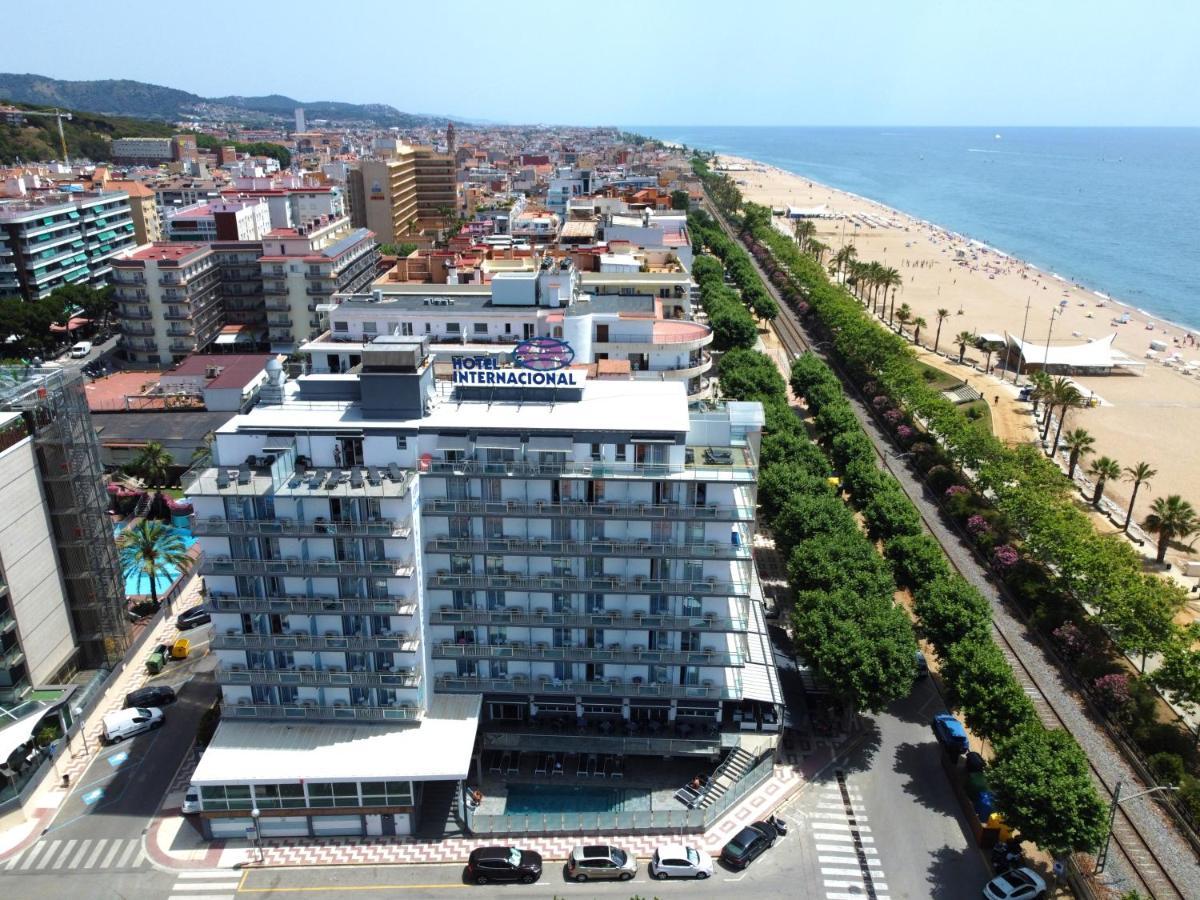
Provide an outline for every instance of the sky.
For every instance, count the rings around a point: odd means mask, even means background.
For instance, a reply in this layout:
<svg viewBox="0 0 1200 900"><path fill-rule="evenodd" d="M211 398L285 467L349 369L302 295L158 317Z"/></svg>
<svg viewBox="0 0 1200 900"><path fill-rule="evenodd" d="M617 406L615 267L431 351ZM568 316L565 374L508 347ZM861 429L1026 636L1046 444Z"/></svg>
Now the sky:
<svg viewBox="0 0 1200 900"><path fill-rule="evenodd" d="M390 0L293 0L286 4L207 1L201 4L164 4L157 0L122 0L98 21L92 0L59 0L54 15L22 16L19 40L5 40L0 69L68 79L130 78L208 95L281 93L298 99L388 103L404 111L510 123L602 125L1200 125L1199 3L1189 0L1007 0L822 0L616 0L526 3Z"/></svg>

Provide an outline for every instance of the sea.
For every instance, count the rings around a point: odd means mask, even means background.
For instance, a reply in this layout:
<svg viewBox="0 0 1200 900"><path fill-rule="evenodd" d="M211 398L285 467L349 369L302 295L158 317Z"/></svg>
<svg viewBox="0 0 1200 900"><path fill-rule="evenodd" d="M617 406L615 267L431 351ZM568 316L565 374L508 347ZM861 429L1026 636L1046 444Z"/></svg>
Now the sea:
<svg viewBox="0 0 1200 900"><path fill-rule="evenodd" d="M1200 128L1178 128L704 127L628 126L629 131L685 145L754 159L878 202L976 240L1160 318L1200 330Z"/></svg>

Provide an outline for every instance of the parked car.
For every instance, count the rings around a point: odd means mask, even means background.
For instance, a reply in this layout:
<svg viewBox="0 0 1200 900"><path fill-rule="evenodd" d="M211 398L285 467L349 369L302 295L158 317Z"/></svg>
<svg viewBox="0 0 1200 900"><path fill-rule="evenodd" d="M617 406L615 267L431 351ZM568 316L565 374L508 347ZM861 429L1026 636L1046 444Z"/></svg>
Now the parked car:
<svg viewBox="0 0 1200 900"><path fill-rule="evenodd" d="M124 708L137 707L161 707L176 702L176 693L172 687L164 685L156 685L141 688L126 694Z"/></svg>
<svg viewBox="0 0 1200 900"><path fill-rule="evenodd" d="M735 869L743 869L774 844L778 836L776 829L769 822L759 821L745 827L724 846L721 853L721 858L726 864Z"/></svg>
<svg viewBox="0 0 1200 900"><path fill-rule="evenodd" d="M660 846L656 849L649 865L649 871L652 877L662 880L674 877L702 879L710 877L713 872L713 860L704 850L680 844L668 844Z"/></svg>
<svg viewBox="0 0 1200 900"><path fill-rule="evenodd" d="M594 879L612 879L627 881L635 875L638 867L636 858L622 849L611 845L581 845L575 847L569 856L566 866L567 877L578 882L584 882Z"/></svg>
<svg viewBox="0 0 1200 900"><path fill-rule="evenodd" d="M191 815L201 812L201 807L199 789L193 785L189 785L185 793L184 799L181 805L181 814L186 815Z"/></svg>
<svg viewBox="0 0 1200 900"><path fill-rule="evenodd" d="M943 713L935 716L932 723L933 732L940 745L948 752L956 755L968 752L969 748L968 738L964 727L953 715Z"/></svg>
<svg viewBox="0 0 1200 900"><path fill-rule="evenodd" d="M469 856L466 872L467 879L481 885L496 882L518 882L530 884L538 880L542 873L542 858L537 852L525 851L515 847L490 846L475 849Z"/></svg>
<svg viewBox="0 0 1200 900"><path fill-rule="evenodd" d="M70 358L86 358L93 348L93 344L88 341L82 341L73 345L70 350Z"/></svg>
<svg viewBox="0 0 1200 900"><path fill-rule="evenodd" d="M210 623L211 621L211 615L205 607L201 606L197 606L187 610L178 616L176 622L176 627L181 631L189 630Z"/></svg>
<svg viewBox="0 0 1200 900"><path fill-rule="evenodd" d="M1038 873L1026 866L1002 873L991 880L984 888L982 894L985 900L1039 900L1046 895L1047 885Z"/></svg>
<svg viewBox="0 0 1200 900"><path fill-rule="evenodd" d="M927 677L929 673L928 664L926 657L920 650L915 652L915 673L917 679L922 679Z"/></svg>
<svg viewBox="0 0 1200 900"><path fill-rule="evenodd" d="M161 709L148 707L136 707L111 713L103 717L103 738L108 743L117 743L125 739L161 726L165 720L165 715Z"/></svg>

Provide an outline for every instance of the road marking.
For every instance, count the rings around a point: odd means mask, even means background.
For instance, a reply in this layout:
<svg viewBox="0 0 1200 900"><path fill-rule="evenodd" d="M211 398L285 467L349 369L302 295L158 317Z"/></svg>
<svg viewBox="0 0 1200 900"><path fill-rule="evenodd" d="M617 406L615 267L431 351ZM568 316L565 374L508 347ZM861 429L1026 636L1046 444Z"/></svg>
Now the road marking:
<svg viewBox="0 0 1200 900"><path fill-rule="evenodd" d="M77 853L68 865L69 868L78 868L82 860L86 854L92 843L91 839L84 839L81 843Z"/></svg>
<svg viewBox="0 0 1200 900"><path fill-rule="evenodd" d="M112 845L101 864L101 868L108 868L121 846L121 840L114 840Z"/></svg>
<svg viewBox="0 0 1200 900"><path fill-rule="evenodd" d="M808 815L809 819L825 819L846 822L846 812L839 813L827 812L821 812L811 813ZM859 822L865 822L869 820L866 816L855 814L854 821Z"/></svg>
<svg viewBox="0 0 1200 900"><path fill-rule="evenodd" d="M128 751L123 751L111 755L106 758L109 765L114 768L118 767L128 760L129 756Z"/></svg>
<svg viewBox="0 0 1200 900"><path fill-rule="evenodd" d="M61 854L56 857L53 867L57 868L61 867L69 855L71 850L78 842L75 838L65 842L65 846L62 850ZM48 858L44 861L43 868L50 866L50 859Z"/></svg>
<svg viewBox="0 0 1200 900"><path fill-rule="evenodd" d="M82 868L91 868L95 865L108 841L108 839L99 839L97 842L92 854Z"/></svg>
<svg viewBox="0 0 1200 900"><path fill-rule="evenodd" d="M48 848L50 842L41 841L37 843L29 849L19 868L22 870L28 869L31 865L36 857L40 854L42 850Z"/></svg>
<svg viewBox="0 0 1200 900"><path fill-rule="evenodd" d="M818 862L844 865L849 863L852 860L857 860L856 854L846 854L833 856L827 855L818 855ZM881 862L877 860L867 860L867 866L882 866ZM856 872L861 871L856 869Z"/></svg>
<svg viewBox="0 0 1200 900"><path fill-rule="evenodd" d="M819 843L815 845L818 853L824 852L831 853L847 853L851 852L848 847L834 844L821 844ZM860 851L867 855L878 855L878 851L875 848L865 847Z"/></svg>
<svg viewBox="0 0 1200 900"><path fill-rule="evenodd" d="M237 893L244 894L264 893L275 894L317 892L343 892L366 891L404 890L453 889L467 889L474 886L460 883L432 883L430 884L391 884L324 886L250 888L239 887Z"/></svg>
<svg viewBox="0 0 1200 900"><path fill-rule="evenodd" d="M205 895L205 900L235 900L235 893L228 893L219 895ZM194 900L195 895L189 894L170 894L167 900ZM181 889L186 886L177 886L176 889Z"/></svg>
<svg viewBox="0 0 1200 900"><path fill-rule="evenodd" d="M128 847L115 864L115 868L124 868L127 866L134 854L140 848L140 841L136 840L126 841Z"/></svg>
<svg viewBox="0 0 1200 900"><path fill-rule="evenodd" d="M861 878L853 880L824 880L824 886L827 888L854 889L861 891L866 889L865 879ZM887 887L885 883L877 882L872 879L871 881L872 895L875 890L886 891Z"/></svg>
<svg viewBox="0 0 1200 900"><path fill-rule="evenodd" d="M866 895L861 887L858 891L850 892L827 891L825 895L828 900L862 900ZM873 895L874 900L890 900L889 895L877 893Z"/></svg>
<svg viewBox="0 0 1200 900"><path fill-rule="evenodd" d="M87 805L93 805L103 797L105 792L103 788L97 788L86 793L81 796L82 801Z"/></svg>
<svg viewBox="0 0 1200 900"><path fill-rule="evenodd" d="M181 879L212 879L221 878L223 879L234 878L238 873L222 870L204 870L202 871L193 871L181 872L177 877Z"/></svg>

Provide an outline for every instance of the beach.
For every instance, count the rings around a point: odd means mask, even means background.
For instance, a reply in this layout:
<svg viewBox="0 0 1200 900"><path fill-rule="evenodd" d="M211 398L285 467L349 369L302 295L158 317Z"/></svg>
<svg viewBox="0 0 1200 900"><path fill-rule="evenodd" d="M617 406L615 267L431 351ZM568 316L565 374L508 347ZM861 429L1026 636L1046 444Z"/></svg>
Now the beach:
<svg viewBox="0 0 1200 900"><path fill-rule="evenodd" d="M1096 405L1069 413L1066 428L1084 427L1095 439L1094 456L1107 455L1125 466L1147 461L1159 474L1138 492L1135 520L1142 520L1155 497L1174 493L1200 507L1200 474L1193 453L1200 431L1200 335L1011 257L995 249L883 205L753 160L724 155L719 158L748 200L772 207L826 208L829 218L814 218L817 238L835 251L844 244L854 243L859 261L875 261L898 270L903 280L894 305L906 304L928 323L920 329L920 344L932 349L937 329L937 309L950 312L942 326L938 350L957 359L953 338L960 332L1021 336L1029 343L1068 347L1116 335L1113 348L1137 364L1130 374L1072 377L1085 396L1094 398ZM970 380L991 404L999 396L1006 406L1014 402L1014 372L997 369L991 374L975 373ZM1105 496L1125 507L1132 487L1122 482L1106 486ZM1185 374L1180 365L1166 366L1163 360L1177 352L1184 362L1198 360L1197 374ZM1009 426L1003 440L1032 437L1032 424L1015 435ZM985 353L968 347L967 358L983 368ZM1164 342L1167 348L1146 358L1152 341ZM777 228L790 231L790 222L777 216Z"/></svg>

